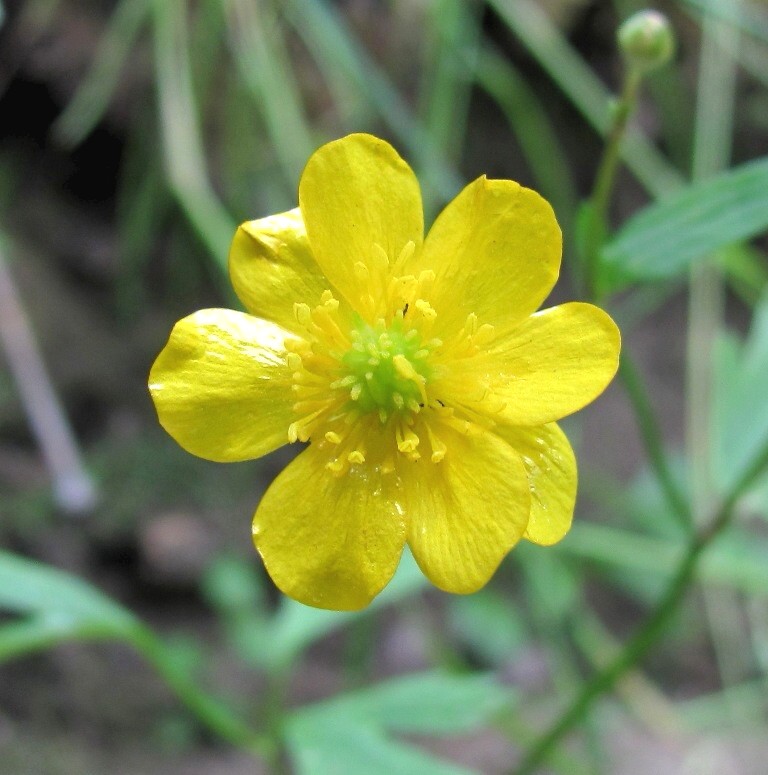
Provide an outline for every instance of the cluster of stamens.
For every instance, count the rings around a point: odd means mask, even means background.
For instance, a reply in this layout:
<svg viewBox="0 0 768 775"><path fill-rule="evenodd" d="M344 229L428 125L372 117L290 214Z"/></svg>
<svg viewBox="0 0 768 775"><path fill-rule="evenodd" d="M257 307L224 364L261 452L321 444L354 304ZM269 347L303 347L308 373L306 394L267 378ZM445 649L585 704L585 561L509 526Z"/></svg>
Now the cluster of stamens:
<svg viewBox="0 0 768 775"><path fill-rule="evenodd" d="M294 304L294 315L304 335L289 345L288 363L293 372L294 409L297 419L288 428L289 441L310 441L329 447L328 469L337 476L375 456L375 464L384 472L395 470L397 454L413 462L422 459L421 440L426 437L428 459L437 464L448 451L437 430L441 421L468 434L475 423L459 416L432 392L430 383L435 374L444 344L438 337L428 337L437 313L424 297L435 276L429 269L416 276L398 273L414 251L413 243L408 243L394 262L390 262L384 250L376 244L369 263L357 262L355 270L361 301L361 316L344 309L328 289L313 309L303 302ZM470 357L492 333L492 326L478 326L476 315L470 315L458 338L447 344L452 357Z"/></svg>

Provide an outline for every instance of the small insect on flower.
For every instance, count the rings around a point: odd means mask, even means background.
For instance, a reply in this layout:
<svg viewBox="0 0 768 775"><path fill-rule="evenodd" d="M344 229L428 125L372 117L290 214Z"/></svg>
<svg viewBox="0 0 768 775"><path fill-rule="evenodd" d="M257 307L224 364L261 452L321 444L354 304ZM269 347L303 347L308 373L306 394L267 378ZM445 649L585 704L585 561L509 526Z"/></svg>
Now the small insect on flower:
<svg viewBox="0 0 768 775"><path fill-rule="evenodd" d="M616 372L620 345L619 329L605 312L587 303L569 303L536 312L558 278L562 237L551 207L538 194L511 181L477 178L444 209L425 238L420 190L413 172L389 144L370 135L354 134L323 146L312 155L300 180L298 209L242 224L234 238L228 262L233 285L248 313L219 309L201 310L178 322L151 370L149 385L162 426L190 453L218 462L254 459L290 442L310 442L269 487L253 518L253 539L273 580L285 594L314 607L352 610L366 606L393 576L406 541L423 572L439 589L468 594L484 586L506 554L522 538L545 546L560 541L571 525L577 478L573 450L555 421L582 408L604 390Z"/></svg>

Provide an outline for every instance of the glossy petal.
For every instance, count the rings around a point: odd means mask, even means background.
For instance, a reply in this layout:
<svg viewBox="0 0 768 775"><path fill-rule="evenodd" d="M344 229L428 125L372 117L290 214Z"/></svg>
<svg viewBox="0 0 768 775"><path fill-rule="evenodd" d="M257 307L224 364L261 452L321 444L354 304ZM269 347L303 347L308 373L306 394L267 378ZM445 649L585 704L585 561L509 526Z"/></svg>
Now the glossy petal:
<svg viewBox="0 0 768 775"><path fill-rule="evenodd" d="M437 276L429 300L437 312L436 331L440 333L462 328L469 313L475 313L480 324L492 324L501 332L518 323L537 310L552 288L559 273L562 244L561 232L550 205L535 192L509 180L490 180L483 176L471 183L443 210L427 236L418 264L418 269L432 269Z"/></svg>
<svg viewBox="0 0 768 775"><path fill-rule="evenodd" d="M568 531L572 521L577 485L577 470L575 457L569 441L557 424L551 423L546 425L528 428L522 427L518 428L499 426L494 430L521 455L528 477L531 495L531 506L530 517L524 536L528 540L541 545L551 545L562 539Z"/></svg>
<svg viewBox="0 0 768 775"><path fill-rule="evenodd" d="M423 237L423 214L419 184L412 170L388 143L366 134L353 134L323 146L310 158L301 178L299 189L300 207L314 255L324 274L354 308L362 312L360 305L361 291L369 286L360 282L354 266L359 263L370 266L376 257L374 244L382 247L393 262L410 240L419 248Z"/></svg>
<svg viewBox="0 0 768 775"><path fill-rule="evenodd" d="M366 606L394 575L405 541L405 522L396 491L397 479L392 475L379 477L375 471L365 466L355 466L345 475L336 477L324 468L330 456L320 445L312 444L283 471L268 489L255 514L253 524L254 541L274 582L287 595L308 605L335 610L356 610Z"/></svg>
<svg viewBox="0 0 768 775"><path fill-rule="evenodd" d="M220 309L206 309L180 320L174 327L168 342L157 358L150 372L149 385L161 425L188 452L213 461L226 462L250 459L264 455L288 442L287 428L294 419L291 371L286 364L284 342L290 335L275 324L235 311Z"/></svg>
<svg viewBox="0 0 768 775"><path fill-rule="evenodd" d="M475 436L466 436L441 426L438 431L448 450L441 463L424 462L403 464L401 473L409 526L408 542L421 569L436 586L453 593L472 593L486 584L504 557L523 535L529 519L530 495L526 470L518 453L498 436L488 433Z"/></svg>
<svg viewBox="0 0 768 775"><path fill-rule="evenodd" d="M593 305L573 302L535 313L504 337L494 341L478 355L456 362L434 389L443 401L462 403L512 425L540 425L560 419L580 409L600 395L617 372L620 346L620 333L612 319L604 312Z"/></svg>
<svg viewBox="0 0 768 775"><path fill-rule="evenodd" d="M294 303L301 302L313 305L319 302L322 292L332 287L320 270L312 255L300 211L297 209L244 223L236 231L229 255L229 272L234 289L248 311L257 316L277 323L287 330L295 330Z"/></svg>

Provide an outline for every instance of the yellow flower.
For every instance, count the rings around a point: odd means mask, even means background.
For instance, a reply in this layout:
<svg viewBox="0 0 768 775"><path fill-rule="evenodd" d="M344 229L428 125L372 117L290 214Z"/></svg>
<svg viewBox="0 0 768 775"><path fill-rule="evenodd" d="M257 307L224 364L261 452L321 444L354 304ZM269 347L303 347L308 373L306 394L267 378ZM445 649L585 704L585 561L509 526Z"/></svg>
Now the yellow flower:
<svg viewBox="0 0 768 775"><path fill-rule="evenodd" d="M273 580L284 593L311 606L350 610L365 607L392 577L406 541L426 577L448 592L469 593L481 588L521 537L545 546L559 541L570 528L576 489L576 467L571 447L555 421L581 408L602 392L616 372L621 337L611 318L595 306L573 302L536 312L558 278L562 236L550 206L536 193L508 180L475 179L446 207L424 239L420 190L413 172L390 145L372 136L357 133L323 146L310 159L300 180L298 209L242 224L235 236L228 261L234 289L250 314L222 309L201 310L178 322L150 372L150 387L162 426L189 452L214 461L238 461L259 457L289 442L310 442L270 486L253 516L253 539Z"/></svg>

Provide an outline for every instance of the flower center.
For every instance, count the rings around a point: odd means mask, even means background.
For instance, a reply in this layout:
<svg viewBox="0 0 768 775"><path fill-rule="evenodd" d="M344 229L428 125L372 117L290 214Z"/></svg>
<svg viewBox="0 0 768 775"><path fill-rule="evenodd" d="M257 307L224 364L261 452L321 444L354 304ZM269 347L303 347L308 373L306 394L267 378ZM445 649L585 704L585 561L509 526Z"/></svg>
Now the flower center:
<svg viewBox="0 0 768 775"><path fill-rule="evenodd" d="M296 302L294 312L302 338L288 341L287 361L292 370L295 419L288 428L288 441L310 441L328 450L327 469L336 476L346 473L351 467L365 463L385 473L396 471L399 456L414 462L424 458L438 464L447 454L444 430L447 426L465 435L478 432L489 423L472 410L470 404L486 401L487 387L469 376L465 368L452 376L446 364L459 364L474 355L493 335L493 326L480 324L474 312L468 315L465 325L446 341L430 337L437 314L427 299L436 275L425 269L416 276L401 272L414 250L413 242L407 244L393 263L379 245L375 245L369 262L358 262L354 268L359 285L360 315L342 309L330 290L324 291L317 306Z"/></svg>
<svg viewBox="0 0 768 775"><path fill-rule="evenodd" d="M383 423L391 413L407 409L417 413L427 401L425 387L431 371L427 361L430 350L422 345L421 337L416 329L404 330L402 317L394 319L388 328L381 319L374 327L361 321L350 333L351 347L340 359L348 374L340 380L340 387L349 387L349 395L361 412L377 411Z"/></svg>

